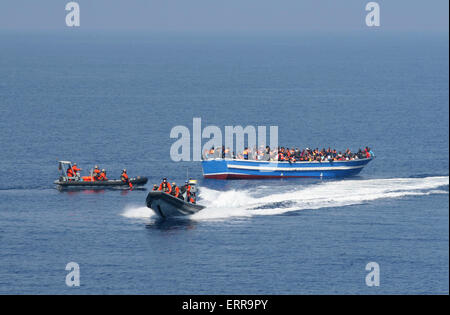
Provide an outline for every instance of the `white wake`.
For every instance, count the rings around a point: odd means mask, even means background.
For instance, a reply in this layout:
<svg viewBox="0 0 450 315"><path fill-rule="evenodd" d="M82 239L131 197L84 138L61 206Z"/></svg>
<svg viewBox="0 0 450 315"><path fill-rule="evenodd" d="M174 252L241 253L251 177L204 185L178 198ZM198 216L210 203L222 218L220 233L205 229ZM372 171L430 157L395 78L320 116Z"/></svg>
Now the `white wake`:
<svg viewBox="0 0 450 315"><path fill-rule="evenodd" d="M399 198L410 196L422 196L434 194L448 194L449 177L444 175L439 177L377 179L359 180L324 181L316 184L301 186L279 186L282 192L274 192L274 187L266 186L243 190L220 191L201 187L201 199L199 203L206 206L205 209L189 217L193 220L211 220L224 219L232 217L249 217L259 215L275 215L293 211L309 209L318 209L330 207L339 207L360 204L380 199ZM153 212L145 207L127 207L122 214L124 217L149 219L153 216Z"/></svg>

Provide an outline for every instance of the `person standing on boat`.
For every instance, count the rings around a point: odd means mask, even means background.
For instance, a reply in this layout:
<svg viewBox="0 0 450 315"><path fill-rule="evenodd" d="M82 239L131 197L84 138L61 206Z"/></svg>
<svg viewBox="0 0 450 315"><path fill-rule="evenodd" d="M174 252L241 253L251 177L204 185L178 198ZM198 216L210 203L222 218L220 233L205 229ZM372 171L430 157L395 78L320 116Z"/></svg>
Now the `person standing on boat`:
<svg viewBox="0 0 450 315"><path fill-rule="evenodd" d="M186 200L187 202L191 202L192 198L191 186L188 179L187 181L186 179L185 184L185 185L181 187L181 194L180 194L183 198L183 200ZM186 194L186 197L184 198L183 195Z"/></svg>
<svg viewBox="0 0 450 315"><path fill-rule="evenodd" d="M249 158L249 152L248 147L245 147L244 151L243 152L243 158L244 160L248 160Z"/></svg>
<svg viewBox="0 0 450 315"><path fill-rule="evenodd" d="M188 185L188 180L186 180L184 185L180 188L181 192L181 194L183 194L187 192L189 184Z"/></svg>
<svg viewBox="0 0 450 315"><path fill-rule="evenodd" d="M132 190L133 186L132 183L131 183L127 174L127 173L126 169L123 169L122 172L121 176L121 180L126 183L128 183L129 186Z"/></svg>
<svg viewBox="0 0 450 315"><path fill-rule="evenodd" d="M163 178L163 180L158 189L160 191L166 192L166 193L170 194L172 190L172 188L170 184L170 183L167 182L167 178Z"/></svg>

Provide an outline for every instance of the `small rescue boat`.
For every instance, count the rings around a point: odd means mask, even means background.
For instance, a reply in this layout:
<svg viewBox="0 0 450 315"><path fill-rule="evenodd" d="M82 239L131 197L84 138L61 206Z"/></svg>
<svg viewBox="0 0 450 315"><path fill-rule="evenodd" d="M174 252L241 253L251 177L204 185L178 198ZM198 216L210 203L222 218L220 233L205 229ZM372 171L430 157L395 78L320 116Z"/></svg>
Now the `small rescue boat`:
<svg viewBox="0 0 450 315"><path fill-rule="evenodd" d="M147 207L152 209L156 214L162 218L165 218L191 215L205 208L205 206L185 201L187 199L186 196L182 199L176 197L168 193L160 191L150 191L146 199L146 203ZM196 193L196 186L195 188L196 181L192 180L188 182L191 187L191 193Z"/></svg>
<svg viewBox="0 0 450 315"><path fill-rule="evenodd" d="M130 184L119 179L115 179L103 181L95 181L92 176L81 176L77 173L73 171L71 172L76 175L73 177L67 177L67 169L72 169L72 163L69 161L59 161L59 166L58 168L61 173L60 178L53 182L59 190L72 188L81 189L90 189L119 188L123 189L126 188L130 188ZM142 187L147 183L148 179L145 177L137 176L128 180L132 184L133 188L138 187Z"/></svg>

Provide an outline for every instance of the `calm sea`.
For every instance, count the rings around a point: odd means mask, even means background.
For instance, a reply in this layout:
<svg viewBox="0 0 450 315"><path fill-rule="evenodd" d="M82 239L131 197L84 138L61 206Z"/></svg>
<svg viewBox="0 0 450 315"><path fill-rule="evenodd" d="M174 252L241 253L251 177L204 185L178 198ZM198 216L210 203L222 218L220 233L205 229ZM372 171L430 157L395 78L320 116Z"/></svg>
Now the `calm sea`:
<svg viewBox="0 0 450 315"><path fill-rule="evenodd" d="M0 175L0 294L90 293L209 294L330 294L449 293L449 57L448 34L388 34L377 32L346 35L313 34L281 36L82 33L0 33ZM296 180L232 181L203 180L200 162L174 163L170 158L170 130L180 124L192 130L192 117L201 117L203 126L215 125L224 130L225 125L279 126L279 144L300 147L334 147L341 150L370 146L378 157L356 177L343 180ZM188 175L200 179L202 204L208 207L189 219L159 221L144 204L148 190L59 192L52 183L58 177L57 160L75 160L85 171L97 164L108 170L108 177L117 177L125 166L129 174L149 176L149 186L166 177L181 184ZM66 266L70 262L79 263L81 287L66 287ZM368 287L365 281L369 261L380 265L380 287Z"/></svg>

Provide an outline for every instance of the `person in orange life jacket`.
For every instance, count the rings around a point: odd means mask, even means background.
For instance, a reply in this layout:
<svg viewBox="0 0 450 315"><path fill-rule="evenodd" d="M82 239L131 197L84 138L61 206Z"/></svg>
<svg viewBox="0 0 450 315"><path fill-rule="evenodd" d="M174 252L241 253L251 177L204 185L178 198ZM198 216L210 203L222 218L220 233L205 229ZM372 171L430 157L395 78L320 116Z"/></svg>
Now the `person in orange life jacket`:
<svg viewBox="0 0 450 315"><path fill-rule="evenodd" d="M167 178L163 178L163 180L158 189L160 191L162 191L170 194L172 190L170 183L167 182Z"/></svg>
<svg viewBox="0 0 450 315"><path fill-rule="evenodd" d="M279 151L278 154L278 161L283 161L284 159L284 155L282 151Z"/></svg>
<svg viewBox="0 0 450 315"><path fill-rule="evenodd" d="M74 176L74 172L73 172L72 168L68 168L67 171L67 177L73 177ZM71 180L70 178L69 180Z"/></svg>
<svg viewBox="0 0 450 315"><path fill-rule="evenodd" d="M133 188L133 186L129 179L129 177L128 177L126 169L124 169L122 170L121 179L122 181L128 183L129 187L132 188Z"/></svg>
<svg viewBox="0 0 450 315"><path fill-rule="evenodd" d="M188 185L188 180L186 180L184 185L180 188L181 194L185 194L183 193L187 192L189 184Z"/></svg>
<svg viewBox="0 0 450 315"><path fill-rule="evenodd" d="M93 172L93 175L92 173L94 180L98 180L98 178L101 172L98 165L95 165Z"/></svg>
<svg viewBox="0 0 450 315"><path fill-rule="evenodd" d="M188 179L187 181L186 179L185 184L181 189L181 194L184 194L186 191L186 201L188 202L195 203L195 194L191 192L191 184L190 186Z"/></svg>
<svg viewBox="0 0 450 315"><path fill-rule="evenodd" d="M75 173L75 175L79 175L78 172L79 172L83 169L79 168L78 169L77 163L74 163L72 167L72 168Z"/></svg>
<svg viewBox="0 0 450 315"><path fill-rule="evenodd" d="M171 195L172 195L177 198L182 199L183 199L182 195L180 193L180 189L176 184L175 182L172 182L172 188Z"/></svg>
<svg viewBox="0 0 450 315"><path fill-rule="evenodd" d="M371 156L370 149L367 147L366 146L364 152L366 156L366 158L370 158Z"/></svg>
<svg viewBox="0 0 450 315"><path fill-rule="evenodd" d="M285 160L290 161L291 155L290 149L288 148L286 148L285 155Z"/></svg>
<svg viewBox="0 0 450 315"><path fill-rule="evenodd" d="M195 192L194 194L191 190L191 186L189 184L189 193L188 202L195 204L196 203L196 199L195 199L196 197Z"/></svg>
<svg viewBox="0 0 450 315"><path fill-rule="evenodd" d="M192 203L196 204L195 203L195 193L192 193L191 188L191 184L190 186L188 182L187 181L185 185L186 189L186 201Z"/></svg>
<svg viewBox="0 0 450 315"><path fill-rule="evenodd" d="M106 176L106 173L105 169L102 169L100 173L97 178L98 181L106 181L108 180Z"/></svg>
<svg viewBox="0 0 450 315"><path fill-rule="evenodd" d="M67 169L67 176L70 177L74 177L78 175L79 176L78 172L82 170L81 168L78 168L77 163L74 163L72 167Z"/></svg>

